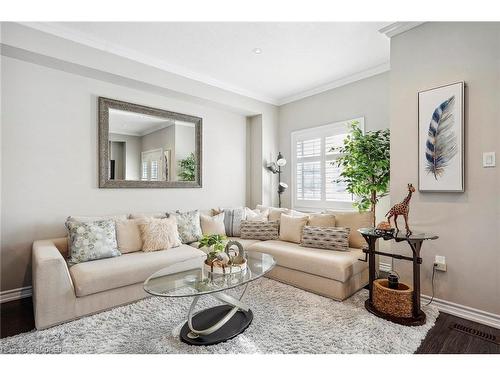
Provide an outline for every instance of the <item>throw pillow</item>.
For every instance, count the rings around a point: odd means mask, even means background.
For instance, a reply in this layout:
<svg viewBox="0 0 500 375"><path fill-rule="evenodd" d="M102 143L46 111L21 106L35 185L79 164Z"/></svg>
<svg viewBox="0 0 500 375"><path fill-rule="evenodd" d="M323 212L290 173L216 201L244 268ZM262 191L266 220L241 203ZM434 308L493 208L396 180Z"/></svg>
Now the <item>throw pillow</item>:
<svg viewBox="0 0 500 375"><path fill-rule="evenodd" d="M116 233L118 248L122 254L127 253L138 251L142 250L142 244L141 233L139 228L139 224L143 223L146 219L129 219L125 220L116 220Z"/></svg>
<svg viewBox="0 0 500 375"><path fill-rule="evenodd" d="M68 262L70 265L98 259L120 256L121 254L117 247L116 237L115 220L103 220L83 222L71 220L67 220L66 224L69 234L69 258Z"/></svg>
<svg viewBox="0 0 500 375"><path fill-rule="evenodd" d="M145 252L149 252L167 249L180 246L181 244L177 227L177 223L175 217L169 217L171 218L159 219L148 219L139 225L139 227L143 244L141 249Z"/></svg>
<svg viewBox="0 0 500 375"><path fill-rule="evenodd" d="M253 210L247 207L245 207L245 220L250 221L268 221L269 210L261 211L257 209Z"/></svg>
<svg viewBox="0 0 500 375"><path fill-rule="evenodd" d="M200 217L202 232L204 235L217 234L222 235L226 235L224 221L225 216L225 212L212 216L204 215L200 215Z"/></svg>
<svg viewBox="0 0 500 375"><path fill-rule="evenodd" d="M259 210L262 212L268 211L269 212L268 219L270 221L274 221L278 220L279 221L282 213L289 214L290 214L290 210L286 208L268 207L261 205L257 205L255 210Z"/></svg>
<svg viewBox="0 0 500 375"><path fill-rule="evenodd" d="M168 214L176 218L179 233L182 243L188 243L195 242L201 239L203 235L202 230L200 224L200 214L198 210L193 210L195 211L183 212L178 211L174 213Z"/></svg>
<svg viewBox="0 0 500 375"><path fill-rule="evenodd" d="M319 227L334 227L336 223L335 219L335 215L331 214L311 214L310 216L309 214L308 226Z"/></svg>
<svg viewBox="0 0 500 375"><path fill-rule="evenodd" d="M279 237L279 221L255 221L243 220L241 223L241 239L271 240L277 240Z"/></svg>
<svg viewBox="0 0 500 375"><path fill-rule="evenodd" d="M130 214L129 218L130 217L132 219L139 219L162 218L166 218L167 216L165 212L154 212L152 213L138 213Z"/></svg>
<svg viewBox="0 0 500 375"><path fill-rule="evenodd" d="M372 214L370 211L364 212L341 212L337 211L327 210L326 213L335 214L336 226L339 227L350 228L349 241L349 247L354 248L361 248L367 243L363 237L358 231L358 229L366 227L372 227Z"/></svg>
<svg viewBox="0 0 500 375"><path fill-rule="evenodd" d="M349 236L350 228L332 227L305 226L303 230L302 240L300 245L306 247L342 251L349 251L349 246L348 238Z"/></svg>
<svg viewBox="0 0 500 375"><path fill-rule="evenodd" d="M213 216L224 212L225 216L224 217L224 223L226 235L229 236L239 237L240 235L241 221L245 219L245 211L243 207L239 207L235 208L221 208L212 210Z"/></svg>
<svg viewBox="0 0 500 375"><path fill-rule="evenodd" d="M297 243L301 243L302 231L308 220L308 216L302 217L294 217L286 214L282 214L280 224L280 231L279 240Z"/></svg>

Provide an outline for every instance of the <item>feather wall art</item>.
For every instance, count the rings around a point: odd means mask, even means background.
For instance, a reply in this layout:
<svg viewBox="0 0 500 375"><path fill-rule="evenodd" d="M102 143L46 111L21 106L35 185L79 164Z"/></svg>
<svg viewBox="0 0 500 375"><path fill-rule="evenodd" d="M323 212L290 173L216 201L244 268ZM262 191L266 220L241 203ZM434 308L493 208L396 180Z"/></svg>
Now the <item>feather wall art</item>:
<svg viewBox="0 0 500 375"><path fill-rule="evenodd" d="M457 153L457 144L453 126L454 122L453 110L455 102L455 95L440 104L433 112L429 127L425 153L426 161L426 171L432 174L436 180L445 173L446 169L450 162Z"/></svg>
<svg viewBox="0 0 500 375"><path fill-rule="evenodd" d="M439 87L434 89L423 91L418 93L419 127L419 191L464 192L464 118L463 114L464 102L463 96L464 90L464 82Z"/></svg>

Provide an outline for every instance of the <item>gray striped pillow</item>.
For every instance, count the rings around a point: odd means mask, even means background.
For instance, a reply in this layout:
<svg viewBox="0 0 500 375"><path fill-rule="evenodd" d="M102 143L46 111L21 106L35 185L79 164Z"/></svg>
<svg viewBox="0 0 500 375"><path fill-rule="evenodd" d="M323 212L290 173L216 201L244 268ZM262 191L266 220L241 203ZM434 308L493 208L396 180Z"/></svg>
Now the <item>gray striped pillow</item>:
<svg viewBox="0 0 500 375"><path fill-rule="evenodd" d="M226 235L232 237L232 236L236 237L240 237L240 232L241 222L245 217L245 211L244 207L239 207L235 208L224 208L212 209L212 215L216 215L225 212L224 221L225 231Z"/></svg>
<svg viewBox="0 0 500 375"><path fill-rule="evenodd" d="M326 227L304 226L302 235L301 246L306 247L342 251L349 251L349 244L348 240L350 229L341 227Z"/></svg>
<svg viewBox="0 0 500 375"><path fill-rule="evenodd" d="M279 237L279 221L268 221L264 222L260 221L252 221L243 220L241 223L241 233L240 237L243 239L270 240L277 240Z"/></svg>

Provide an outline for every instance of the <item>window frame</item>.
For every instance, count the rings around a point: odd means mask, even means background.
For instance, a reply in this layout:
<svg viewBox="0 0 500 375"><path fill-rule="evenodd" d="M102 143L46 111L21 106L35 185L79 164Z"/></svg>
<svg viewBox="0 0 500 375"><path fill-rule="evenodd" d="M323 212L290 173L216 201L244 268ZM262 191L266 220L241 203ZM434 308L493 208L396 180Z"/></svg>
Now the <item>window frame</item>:
<svg viewBox="0 0 500 375"><path fill-rule="evenodd" d="M291 195L291 205L293 209L308 211L319 211L323 209L333 209L341 211L355 211L352 200L348 202L338 200L326 201L326 184L325 177L326 173L325 169L327 161L336 159L340 155L326 155L325 144L325 137L333 135L328 133L328 131L346 127L348 123L355 121L359 122L359 126L364 135L365 127L365 120L363 116L342 121L337 121L322 125L299 130L291 133ZM321 138L320 154L321 182L321 200L298 200L296 195L297 189L297 152L296 145L297 141L316 138Z"/></svg>

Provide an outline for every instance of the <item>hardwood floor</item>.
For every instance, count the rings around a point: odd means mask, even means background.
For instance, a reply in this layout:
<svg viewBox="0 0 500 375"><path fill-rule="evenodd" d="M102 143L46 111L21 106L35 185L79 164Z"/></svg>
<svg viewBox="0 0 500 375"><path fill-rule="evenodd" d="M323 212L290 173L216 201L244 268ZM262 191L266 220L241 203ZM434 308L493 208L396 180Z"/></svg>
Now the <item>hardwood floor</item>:
<svg viewBox="0 0 500 375"><path fill-rule="evenodd" d="M490 353L500 354L500 344L495 343L451 328L454 324L458 324L495 336L498 343L500 343L500 330L444 313L440 313L435 325L429 332L416 353L421 354L486 354ZM0 315L1 324L0 333L0 337L2 338L33 330L34 328L33 308L31 298L26 298L21 300L13 301L1 304Z"/></svg>
<svg viewBox="0 0 500 375"><path fill-rule="evenodd" d="M0 338L11 336L21 333L30 331L35 328L34 321L32 298L26 298L8 302L0 304Z"/></svg>

